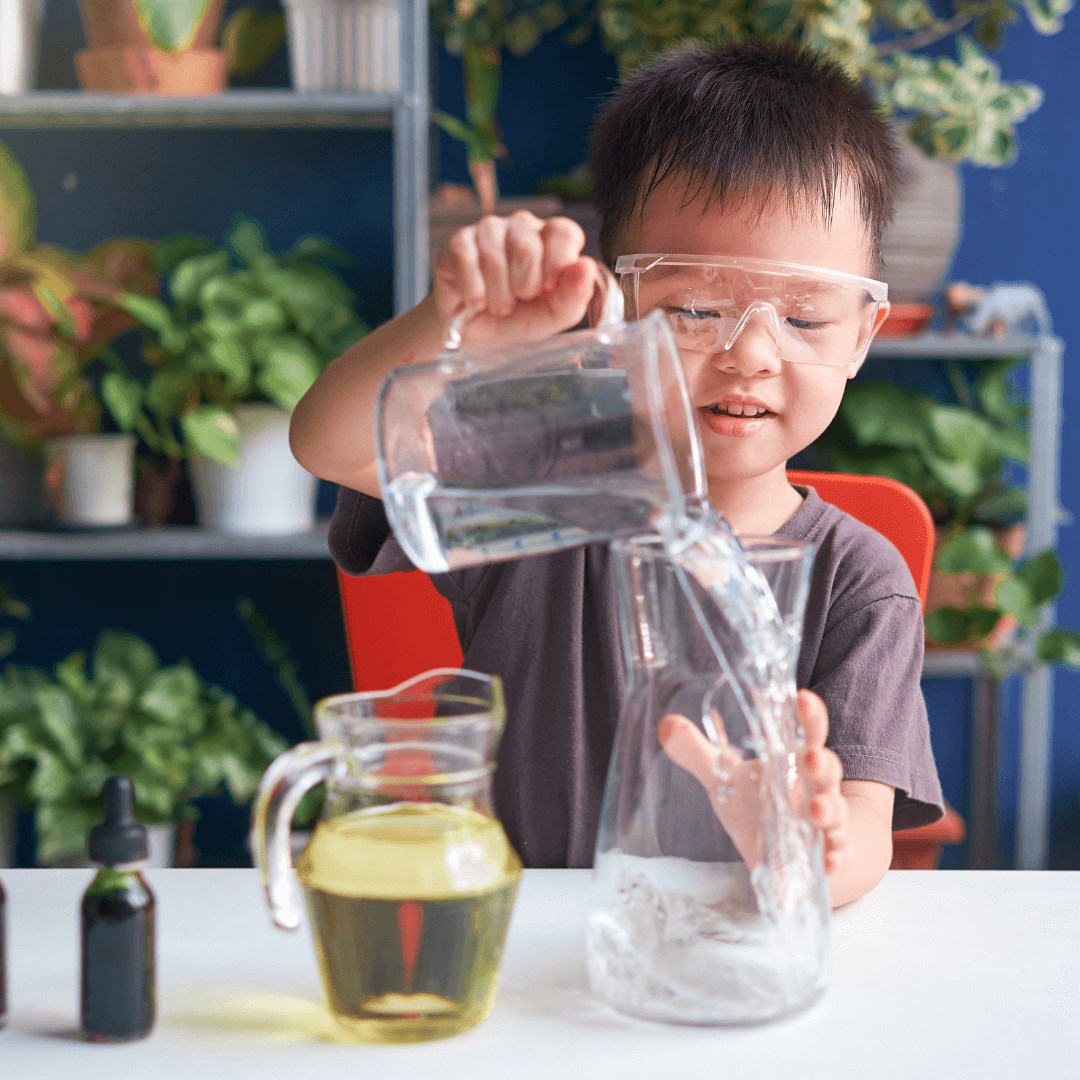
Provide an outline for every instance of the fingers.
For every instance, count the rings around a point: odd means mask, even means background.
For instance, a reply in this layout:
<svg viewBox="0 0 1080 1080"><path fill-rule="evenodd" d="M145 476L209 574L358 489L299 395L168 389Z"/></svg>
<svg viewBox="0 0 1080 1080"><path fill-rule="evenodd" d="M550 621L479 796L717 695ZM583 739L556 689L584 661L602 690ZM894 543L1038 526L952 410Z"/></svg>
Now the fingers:
<svg viewBox="0 0 1080 1080"><path fill-rule="evenodd" d="M667 756L675 763L695 777L706 790L711 792L716 783L716 769L718 753L703 732L687 717L677 714L667 714L662 718L658 727L658 738Z"/></svg>
<svg viewBox="0 0 1080 1080"><path fill-rule="evenodd" d="M796 702L798 715L807 748L824 747L828 733L828 712L824 701L813 691L804 689L798 691Z"/></svg>
<svg viewBox="0 0 1080 1080"><path fill-rule="evenodd" d="M581 258L586 237L578 224L567 218L541 219L526 211L519 211L508 217L486 216L453 234L434 271L439 311L448 316L464 308L503 320L514 314L518 306L552 294L551 310L566 318L577 315L569 325L581 320L591 292L591 283L586 284L581 269L565 272L582 262L586 268L590 262Z"/></svg>

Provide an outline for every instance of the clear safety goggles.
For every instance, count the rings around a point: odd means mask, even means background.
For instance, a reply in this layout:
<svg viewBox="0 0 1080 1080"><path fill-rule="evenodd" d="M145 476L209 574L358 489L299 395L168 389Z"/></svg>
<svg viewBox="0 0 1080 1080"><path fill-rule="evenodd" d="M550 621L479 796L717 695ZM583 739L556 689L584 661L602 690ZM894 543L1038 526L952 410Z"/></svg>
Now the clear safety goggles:
<svg viewBox="0 0 1080 1080"><path fill-rule="evenodd" d="M681 351L717 353L731 349L748 328L766 328L774 337L778 356L786 362L844 367L862 360L870 343L880 305L888 299L886 283L841 272L785 262L732 257L660 254L621 255L614 266L626 301L627 317L636 320L654 309L665 312Z"/></svg>

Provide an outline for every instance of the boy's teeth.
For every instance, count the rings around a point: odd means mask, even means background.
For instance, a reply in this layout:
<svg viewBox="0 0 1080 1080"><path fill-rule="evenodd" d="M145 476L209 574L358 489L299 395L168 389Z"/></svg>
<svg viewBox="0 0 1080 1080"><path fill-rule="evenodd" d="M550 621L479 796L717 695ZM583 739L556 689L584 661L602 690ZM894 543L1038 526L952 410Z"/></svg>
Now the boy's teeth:
<svg viewBox="0 0 1080 1080"><path fill-rule="evenodd" d="M714 414L741 417L756 418L767 414L768 410L762 407L730 403L718 403L709 407Z"/></svg>

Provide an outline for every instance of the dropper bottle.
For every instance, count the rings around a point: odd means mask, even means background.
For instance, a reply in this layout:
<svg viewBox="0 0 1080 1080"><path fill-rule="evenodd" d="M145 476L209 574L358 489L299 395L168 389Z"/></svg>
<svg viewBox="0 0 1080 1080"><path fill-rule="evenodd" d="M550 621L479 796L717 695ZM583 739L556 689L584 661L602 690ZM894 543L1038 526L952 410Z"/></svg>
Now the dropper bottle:
<svg viewBox="0 0 1080 1080"><path fill-rule="evenodd" d="M154 896L138 870L148 858L147 829L133 817L133 788L127 776L111 776L104 786L105 820L91 830L88 848L89 859L101 866L83 897L81 913L82 970L81 975L81 1024L84 1035L93 1042L118 1042L139 1039L149 1034L155 1020L155 965Z"/></svg>

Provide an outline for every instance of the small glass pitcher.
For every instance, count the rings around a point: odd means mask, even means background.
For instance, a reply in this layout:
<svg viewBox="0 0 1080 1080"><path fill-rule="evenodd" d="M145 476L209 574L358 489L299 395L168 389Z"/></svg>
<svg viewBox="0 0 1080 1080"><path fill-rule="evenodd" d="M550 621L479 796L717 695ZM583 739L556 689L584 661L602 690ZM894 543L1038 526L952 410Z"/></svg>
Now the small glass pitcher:
<svg viewBox="0 0 1080 1080"><path fill-rule="evenodd" d="M578 545L585 541L645 530L689 497L703 500L706 487L700 439L678 350L665 317L657 312L631 325L623 321L623 296L610 272L598 266L598 290L593 300L596 328L558 335L541 342L473 353L459 351L465 314L450 323L443 353L434 361L401 367L387 375L378 394L376 424L379 472L386 514L397 538L416 567L432 573Z"/></svg>
<svg viewBox="0 0 1080 1080"><path fill-rule="evenodd" d="M357 1041L408 1042L448 1037L483 1021L492 1007L505 939L522 865L493 812L491 797L492 764L505 717L500 679L466 670L438 668L383 692L342 694L318 703L314 712L321 741L298 745L275 760L263 777L253 808L253 847L274 923L290 930L299 924L291 871L290 824L298 802L315 784L326 782L325 806L312 838L297 863L328 1003L335 1018Z"/></svg>
<svg viewBox="0 0 1080 1080"><path fill-rule="evenodd" d="M769 538L744 541L745 564L764 581L774 598L781 632L766 621L758 633L725 617L728 607L669 556L656 536L619 540L613 546L621 634L629 678L606 786L595 860L595 894L587 937L588 974L595 993L619 1010L642 1018L692 1024L740 1024L768 1021L814 1002L825 989L830 909L819 834L807 823L794 764L802 741L795 710L795 675L813 547ZM728 672L717 657L728 657Z"/></svg>

